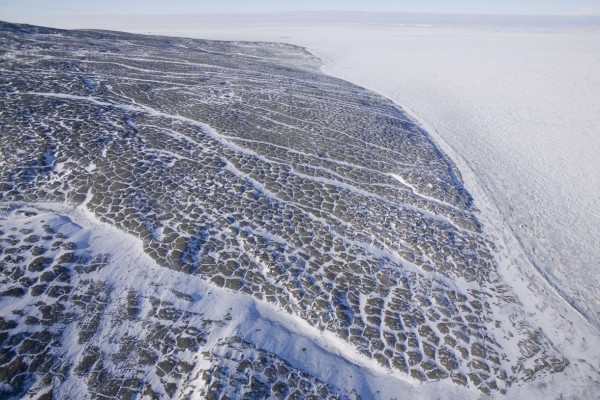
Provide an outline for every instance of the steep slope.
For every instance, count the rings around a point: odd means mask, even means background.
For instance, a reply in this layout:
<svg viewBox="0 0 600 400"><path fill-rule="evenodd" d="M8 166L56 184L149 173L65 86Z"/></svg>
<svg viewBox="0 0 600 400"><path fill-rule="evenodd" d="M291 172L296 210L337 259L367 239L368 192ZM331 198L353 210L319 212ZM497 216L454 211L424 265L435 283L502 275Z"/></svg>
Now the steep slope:
<svg viewBox="0 0 600 400"><path fill-rule="evenodd" d="M384 397L422 382L441 382L452 392L460 385L499 395L514 383L565 370L569 363L538 328L525 321L520 303L498 274L493 246L482 233L456 169L426 134L392 103L376 94L317 72L317 61L301 48L279 44L219 42L142 36L114 32L70 31L2 24L1 128L2 236L1 308L3 357L0 368L2 394L35 398L44 392L85 397L146 395L150 397L320 397ZM377 385L387 373L393 390Z"/></svg>

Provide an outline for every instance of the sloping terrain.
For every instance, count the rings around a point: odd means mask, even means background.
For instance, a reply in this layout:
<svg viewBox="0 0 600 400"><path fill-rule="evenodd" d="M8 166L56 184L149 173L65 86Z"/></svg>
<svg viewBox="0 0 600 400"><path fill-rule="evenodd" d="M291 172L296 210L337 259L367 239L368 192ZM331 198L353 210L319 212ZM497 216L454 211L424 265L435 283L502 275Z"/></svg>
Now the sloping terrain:
<svg viewBox="0 0 600 400"><path fill-rule="evenodd" d="M318 61L301 48L280 44L220 42L154 37L110 32L68 31L2 23L0 122L1 146L0 293L1 327L0 394L4 397L74 397L227 398L324 398L385 397L377 377L387 374L388 384L398 389L441 380L448 387L501 395L510 385L564 370L570 364L537 327L528 325L517 298L499 276L492 243L485 239L456 169L426 134L392 103L376 94L318 72Z"/></svg>

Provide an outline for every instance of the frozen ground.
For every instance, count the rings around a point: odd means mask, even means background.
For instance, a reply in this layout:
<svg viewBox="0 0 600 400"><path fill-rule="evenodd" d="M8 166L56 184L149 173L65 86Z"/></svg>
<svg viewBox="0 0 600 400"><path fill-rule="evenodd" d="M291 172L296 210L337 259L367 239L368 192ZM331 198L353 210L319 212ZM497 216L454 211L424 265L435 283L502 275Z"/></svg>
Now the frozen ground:
<svg viewBox="0 0 600 400"><path fill-rule="evenodd" d="M118 17L107 19L39 20L35 21L67 27L98 27L130 31L214 39L280 41L305 46L324 60L326 72L383 94L402 106L430 130L462 169L474 171L471 190L483 189L478 201L487 201L491 219L501 219L517 238L531 263L598 330L600 326L600 176L600 102L597 95L600 91L600 17L495 17L348 13L336 15L321 13L316 15L190 16Z"/></svg>
<svg viewBox="0 0 600 400"><path fill-rule="evenodd" d="M8 53L6 82L8 86L5 108L17 113L9 118L15 126L28 135L28 151L5 153L6 187L2 228L3 240L9 244L7 254L31 253L37 230L41 230L37 240L51 240L50 233L63 235L62 240L75 234L74 242L86 248L110 248L106 241L80 240L75 228L60 231L65 216L86 229L94 229L97 216L144 240L130 242L151 255L159 264L211 279L205 292L216 290L219 285L237 292L251 294L245 301L251 303L261 299L265 292L259 285L271 284L275 294L266 297L266 304L276 304L272 316L254 321L216 322L229 328L220 336L220 330L211 326L207 328L213 337L221 337L223 341L203 341L199 332L192 353L203 345L208 354L194 358L166 349L154 348L154 355L175 369L170 374L158 371L149 388L153 390L176 390L178 395L188 390L205 390L184 385L173 389L173 382L181 382L182 370L196 364L194 371L209 370L213 374L201 381L215 389L227 379L239 380L240 363L242 359L259 360L250 370L253 377L263 381L270 379L266 372L270 365L290 376L297 367L306 372L309 383L336 396L346 396L339 390L352 386L355 391L367 397L377 395L373 388L383 389L380 398L406 390L411 394L406 397L442 392L452 396L447 388L452 387L456 397L477 396L475 392L461 393L457 386L439 387L439 383L420 386L416 385L417 380L435 381L442 379L442 386L452 381L460 383L462 373L470 377L469 387L494 393L494 384L504 388L504 370L508 372L509 389L513 396L525 398L534 393L575 395L580 398L592 397L592 391L597 381L598 356L596 352L598 339L545 286L518 258L514 238L494 218L492 206L479 200L484 193L478 191L480 176L474 174L452 148L443 146L463 169L468 188L475 193L476 205L485 210L481 215L488 230L496 235L495 243L510 251L500 251L490 260L485 235L481 235L473 218L469 196L453 185L452 165L445 171L447 161L432 152L427 140L411 139L410 146L388 143L397 134L404 135L419 132L388 104L370 94L294 67L311 68L313 61L285 48L238 47L236 55L247 68L246 74L265 61L258 75L234 75L217 55L223 50L205 42L201 47L210 47L211 60L208 64L197 63L193 50L199 50L193 42L169 42L170 58L162 58L157 49L144 49L137 40L121 38L120 46L104 48L97 43L94 34L87 37L89 47L83 47L67 56L58 54L62 48L52 49L52 41L63 40L58 37L37 37L24 47L17 47ZM289 206L305 213L308 206L308 220L302 217L301 228L324 224L330 227L324 231L325 242L317 237L311 241L304 232L297 237L308 241L318 257L333 258L333 264L322 270L303 267L307 274L298 279L294 278L295 248L306 246L295 242L297 236L276 221L275 225L256 227L264 223L262 202L266 196L284 210ZM145 329L161 329L152 318L156 314L169 323L169 317L183 308L193 313L180 322L190 325L189 318L197 318L195 324L209 319L211 325L214 320L205 316L208 300L190 308L181 306L173 296L165 295L166 311L161 311L152 301L152 295L142 295L149 298L147 308L134 313L132 324L143 325L128 331L135 337L146 335ZM83 370L77 370L91 385L110 382L109 388L131 388L140 382L123 381L122 376L97 376L102 367L84 363L102 340L104 333L82 344L81 353L64 355L64 368L69 368L68 362L83 363ZM258 256L257 260L243 263L232 270L228 262L222 266L191 257L184 266L179 264L181 244L188 244L183 256L190 256L205 249L210 258L223 252L223 260L231 256L232 247L238 240L245 246L252 243ZM330 97L319 107L317 115L302 115L307 121L328 121L325 125L318 124L310 131L304 123L301 128L310 133L307 143L291 139L290 133L299 128L298 122L286 114L298 115L305 101L316 102L330 89L330 85L336 85L336 91L351 91L353 96ZM344 303L337 300L339 291L333 291L334 297L319 292L317 283L339 287L359 278L357 288L372 287L374 291L346 299L360 330L344 324ZM369 273L362 264L349 276L334 277L336 263L344 258L335 244L342 240L345 252L366 257L367 265L377 265L384 275ZM183 200L187 211L191 205L185 203L186 193L198 189L202 195L198 200L206 205L220 205L213 210L202 210L203 218L208 218L207 227L197 226L178 208L177 204ZM229 207L238 208L237 200L213 197L225 190L242 190L248 193L248 186L255 193L248 197L239 197L240 204L260 212L246 214L241 225L230 220L227 214ZM289 332L298 332L298 324L307 323L335 334L336 341L316 330L310 339L279 340L269 341L268 337L286 338L287 332L278 326L289 327ZM8 287L9 293L4 293L3 307L24 320L31 315L19 315L20 302L30 302L29 293L19 301L19 287ZM130 200L122 189L131 177L127 164L132 158L139 157L133 169L148 172ZM386 373L379 366L386 367L386 362L403 359L402 354L409 358L407 365L391 365L391 371L408 383L396 382L383 387L376 377ZM174 197L157 198L152 188L172 186L183 174L207 168L211 173L186 176L183 187L173 188ZM188 288L178 296L195 301L194 289L203 285L186 279L187 285L169 271L164 271L166 282ZM102 138L97 149L86 155L76 146L80 135L94 135L99 128ZM351 382L341 380L351 372L331 375L328 368L319 368L318 365L345 365L349 365L345 371L359 371L364 379ZM354 119L366 118L371 148L365 152L359 142L363 141ZM44 300L57 297L60 304L61 290L72 291L62 285L38 288ZM266 60L280 59L275 71L293 71L294 79L269 75ZM26 294L29 287L41 278L33 266L19 284ZM81 206L42 204L32 205L11 203L23 199L30 201L67 200ZM326 145L342 133L348 145L357 149L353 153ZM483 337L483 349L473 342L467 349L459 343L465 336L459 333L472 328L466 337L474 338ZM401 280L404 287L390 292L388 279L400 279L392 273L397 267L406 278ZM308 190L311 199L285 192L301 182L310 183L300 191ZM290 342L305 343L310 362L303 361L304 354L296 354L297 349L286 347ZM283 283L274 279L282 274L271 270L280 263L291 268ZM285 91L271 90L279 87L304 91L297 99L284 97ZM397 306L402 311L398 317L407 318L408 325L399 330L393 313ZM394 225L388 225L387 218L378 219L399 207L405 211L393 219ZM90 288L103 288L108 276L84 277L87 282L101 281ZM393 131L388 131L376 121L380 118L394 118ZM272 89L256 92L251 83L263 80L268 80L269 85L259 85ZM115 298L109 302L113 308L127 307L127 299ZM353 206L357 204L370 204L364 209L359 207L350 215L338 206ZM372 304L366 300L382 298L375 293L388 290L385 302ZM299 73L305 83L314 78L317 86L294 85ZM135 299L151 285L141 279L139 291L133 290ZM394 341L407 339L406 345L390 347L390 332L395 337ZM350 221L352 227L363 227L355 237L344 228ZM119 204L128 204L138 211L131 215L125 208L123 216ZM115 274L116 278L108 279L110 287L121 281L112 266L109 275ZM330 349L344 359L331 358L327 352L321 354L319 348ZM188 82L184 77L197 77L206 74L203 83ZM59 260L66 251L52 247L52 256ZM320 250L332 234L332 252ZM105 348L107 362L114 362L114 349ZM173 340L187 339L182 330L172 332ZM298 318L286 323L282 307ZM438 323L441 316L454 318L447 333L447 322ZM478 312L478 302L482 297L492 299ZM126 55L117 54L116 49L124 46L132 46ZM410 309L403 309L406 305L401 299L408 295L412 296ZM121 337L122 331L109 329L108 336ZM324 310L325 320L311 313L316 309ZM86 208L92 210L94 215L84 213L88 219L77 219ZM121 319L107 321L108 326L123 324ZM286 170L284 165L299 165L301 170ZM414 223L422 228L413 233L407 228ZM372 335L374 329L381 329L381 341ZM78 296L84 296L88 286L72 285L81 288ZM209 246L204 246L206 239L213 237L218 240ZM14 329L9 323L1 329L15 334ZM276 125L285 135L269 133ZM497 353L503 355L499 368L495 366ZM523 304L513 304L513 290ZM254 328L256 333L266 330L273 335L249 334ZM398 155L382 149L397 146ZM138 375L153 376L151 371L138 370ZM140 260L121 264L131 267L140 264ZM174 231L185 239L182 243L174 239ZM348 35L354 28L341 27L343 34ZM448 233L452 245L447 248L444 236ZM231 314L244 315L245 310L244 306ZM35 78L29 82L20 80L19 75ZM43 315L46 309L38 303L34 304ZM74 381L66 381L64 388L76 385ZM384 135L373 141L379 128ZM238 129L255 125L256 131ZM10 140L16 140L14 148L21 142L17 135ZM473 248L477 249L477 255L467 256ZM444 368L453 369L456 364L457 370L448 374ZM123 262L122 254L117 251L116 259ZM243 272L245 279L237 279L239 270ZM59 142L47 141L58 134ZM342 310L341 314L328 314L335 309ZM22 255L13 260L18 269L19 257L29 257ZM369 106L376 117L369 119ZM447 354L454 354L455 361L449 361ZM241 370L248 376L248 363ZM286 103L274 101L283 95ZM428 304L427 299L435 299L435 306ZM437 347L443 334L445 343ZM136 315L144 317L142 321L135 321ZM377 163L375 169L365 161ZM400 188L392 197L390 190ZM144 264L143 269L158 268ZM442 298L436 295L441 290L445 293ZM504 279L513 289L503 286ZM264 307L265 302L259 301L257 307ZM217 171L218 179L209 178ZM148 73L156 78L149 82ZM40 219L49 220L45 227ZM193 238L201 238L201 243L194 242ZM96 190L86 191L90 184ZM353 98L352 104L342 100ZM194 271L196 264L204 267ZM470 300L467 306L462 296ZM231 240L227 235L241 238ZM228 31L232 36L240 32ZM450 255L444 251L458 251ZM270 265L269 256L276 264ZM39 159L30 157L39 153ZM184 349L190 343L184 340ZM118 183L109 185L116 178ZM22 51L28 47L34 51ZM337 65L332 57L331 65ZM315 260L315 266L323 264ZM17 125L14 115L19 116ZM186 271L185 265L193 268Z"/></svg>

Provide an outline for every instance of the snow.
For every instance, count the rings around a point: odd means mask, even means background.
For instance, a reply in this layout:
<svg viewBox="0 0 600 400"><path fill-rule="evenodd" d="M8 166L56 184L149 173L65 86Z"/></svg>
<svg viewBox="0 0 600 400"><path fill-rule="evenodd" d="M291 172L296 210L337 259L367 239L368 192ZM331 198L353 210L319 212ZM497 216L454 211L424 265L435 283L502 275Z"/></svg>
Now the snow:
<svg viewBox="0 0 600 400"><path fill-rule="evenodd" d="M116 293L125 293L132 289L142 291L178 303L172 295L173 291L191 294L193 302L179 301L181 309L201 314L208 319L221 320L227 314L234 318L211 332L205 351L215 347L220 339L237 335L263 349L277 354L285 360L327 383L349 390L354 389L364 398L371 398L375 394L380 398L413 399L429 399L433 393L443 392L451 399L475 399L480 395L471 388L464 388L448 382L438 382L422 386L415 379L393 373L373 360L359 353L354 347L330 332L321 331L302 319L272 305L258 301L252 296L217 287L198 276L193 276L161 267L144 252L141 240L125 233L100 220L84 206L74 206L67 203L33 203L20 205L39 214L32 217L13 219L5 222L5 228L29 226L42 221L77 243L79 248L83 248L97 254L110 254L110 264L96 273L94 279L109 283ZM75 331L64 347L69 350L69 357L75 359L82 350ZM84 384L78 385L76 377L59 390L81 396ZM103 345L110 347L109 335L115 333L106 328L99 333L107 338ZM8 307L19 309L18 301ZM126 331L118 333L118 337L125 335ZM129 329L125 324L121 329Z"/></svg>
<svg viewBox="0 0 600 400"><path fill-rule="evenodd" d="M500 215L519 239L529 257L550 281L598 328L600 321L600 299L596 294L600 285L597 275L600 257L600 215L597 210L597 202L600 197L600 140L596 134L600 125L600 102L596 99L600 87L598 33L542 33L466 31L430 31L411 35L406 32L377 32L368 37L357 35L348 40L354 47L343 56L343 45L335 46L339 52L326 67L326 71L384 94L425 120L476 174L478 182L500 211Z"/></svg>
<svg viewBox="0 0 600 400"><path fill-rule="evenodd" d="M298 17L284 24L259 17L213 17L209 20L170 16L157 21L140 17L96 22L93 27L147 33L212 39L278 41L302 45L324 60L323 71L373 90L391 98L428 129L443 151L456 163L480 213L480 219L499 250L497 256L504 279L510 282L527 310L529 319L536 322L574 363L565 375L552 376L535 387L515 384L509 393L514 399L553 394L558 390L592 398L591 389L576 388L589 365L598 366L600 361L598 331L600 324L600 233L600 135L600 68L600 24L569 25L533 23L516 26L507 23L484 27L469 23L443 24L375 22L322 21L310 24ZM394 396L398 387L405 388L407 399L448 390L443 397L475 396L472 392L442 383L412 388L413 383L400 382L327 335L316 331L303 321L256 302L250 297L210 287L183 275L179 280L163 279L176 287L195 285L204 313L223 312L219 303L247 308L234 314L245 318L234 322L246 338L310 371L322 380L341 386L351 383L367 394L376 387L386 396ZM92 242L101 252L105 248L127 257L133 246L141 253L141 247L96 221L82 223L93 215L79 215L80 211L55 210L86 226L101 226ZM342 382L357 365L373 373L362 380ZM90 28L89 19L45 23L52 26ZM398 173L392 176L420 196ZM332 365L344 372L334 376L327 374ZM131 110L154 113L148 108ZM292 341L303 345L287 348ZM585 317L579 319L571 306ZM310 358L299 351L304 346ZM96 102L92 98L77 99Z"/></svg>
<svg viewBox="0 0 600 400"><path fill-rule="evenodd" d="M600 138L597 133L600 127L600 103L596 94L600 91L600 19L595 17L494 17L359 13L320 14L129 17L106 20L96 18L45 20L47 24L63 27L95 27L136 32L210 39L277 41L305 46L324 61L325 72L373 90L390 98L424 124L464 173L468 169L476 172L467 189L472 192L482 189L475 201L478 208L485 208L481 203L490 201L493 210L514 235L531 263L557 291L596 327L600 330L600 273L600 213L597 205L600 198Z"/></svg>

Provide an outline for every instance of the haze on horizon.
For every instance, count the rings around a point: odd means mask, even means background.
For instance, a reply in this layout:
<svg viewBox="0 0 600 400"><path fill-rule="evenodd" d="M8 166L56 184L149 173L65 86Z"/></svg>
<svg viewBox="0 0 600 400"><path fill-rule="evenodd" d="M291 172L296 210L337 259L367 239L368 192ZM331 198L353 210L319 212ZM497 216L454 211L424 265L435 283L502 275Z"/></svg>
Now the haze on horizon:
<svg viewBox="0 0 600 400"><path fill-rule="evenodd" d="M323 1L311 0L285 0L264 0L249 2L241 0L229 0L217 2L207 1L177 0L167 2L156 0L131 0L126 2L118 0L106 0L102 2L83 2L76 0L59 0L50 2L38 0L0 0L0 18L15 16L38 15L150 15L173 14L234 13L274 13L324 11L351 11L466 14L535 15L600 15L600 1L594 0L529 0L525 1L511 0L481 2L476 0L458 0L450 2L441 0L427 0L423 1L409 0L378 0L367 2L356 0L327 0Z"/></svg>

